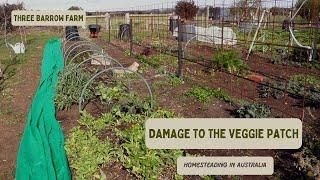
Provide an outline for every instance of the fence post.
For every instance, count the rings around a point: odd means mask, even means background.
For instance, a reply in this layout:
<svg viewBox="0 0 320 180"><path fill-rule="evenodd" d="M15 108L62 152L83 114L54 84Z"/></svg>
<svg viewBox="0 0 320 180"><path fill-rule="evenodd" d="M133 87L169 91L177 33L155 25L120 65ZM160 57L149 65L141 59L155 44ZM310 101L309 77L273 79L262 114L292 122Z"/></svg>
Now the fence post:
<svg viewBox="0 0 320 180"><path fill-rule="evenodd" d="M130 56L133 56L133 21L134 20L130 19L130 38L129 43L130 41Z"/></svg>
<svg viewBox="0 0 320 180"><path fill-rule="evenodd" d="M319 24L319 14L317 12L317 7L319 7L319 1L317 0L313 0L312 17L312 22L314 31L313 32L313 56L312 54L313 59L311 60L315 60L317 55L318 33L318 29L320 25Z"/></svg>
<svg viewBox="0 0 320 180"><path fill-rule="evenodd" d="M184 60L183 43L182 45L183 34L181 21L180 17L177 21L178 27L178 66L177 75L179 78L183 78L183 72Z"/></svg>
<svg viewBox="0 0 320 180"><path fill-rule="evenodd" d="M225 9L224 5L224 1L223 1L222 16L222 30L221 34L222 32L221 37L221 48L223 52L224 49L224 13ZM220 12L221 14L221 11Z"/></svg>
<svg viewBox="0 0 320 180"><path fill-rule="evenodd" d="M111 43L111 17L108 23L108 39L109 43Z"/></svg>

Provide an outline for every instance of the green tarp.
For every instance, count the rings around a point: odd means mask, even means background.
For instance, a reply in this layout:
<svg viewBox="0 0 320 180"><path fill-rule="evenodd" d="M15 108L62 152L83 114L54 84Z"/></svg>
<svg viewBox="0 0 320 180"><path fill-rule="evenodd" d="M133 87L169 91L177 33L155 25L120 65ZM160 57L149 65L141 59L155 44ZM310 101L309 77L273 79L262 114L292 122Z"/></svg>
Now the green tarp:
<svg viewBox="0 0 320 180"><path fill-rule="evenodd" d="M38 88L33 100L32 105L29 111L27 122L20 145L18 153L16 171L16 180L67 180L71 179L71 176L64 148L64 137L60 125L55 117L55 113L54 98L56 93L55 90L58 79L58 73L63 69L64 63L61 47L61 39L51 39L46 45L44 51L44 56L42 61L41 78Z"/></svg>

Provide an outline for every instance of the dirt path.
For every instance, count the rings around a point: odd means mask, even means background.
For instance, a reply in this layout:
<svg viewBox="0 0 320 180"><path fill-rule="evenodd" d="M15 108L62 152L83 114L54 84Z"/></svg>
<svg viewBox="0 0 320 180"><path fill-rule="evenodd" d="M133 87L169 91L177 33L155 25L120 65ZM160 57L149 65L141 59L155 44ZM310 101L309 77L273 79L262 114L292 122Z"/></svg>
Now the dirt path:
<svg viewBox="0 0 320 180"><path fill-rule="evenodd" d="M8 104L10 109L10 113L6 114L4 117L0 118L0 131L2 134L0 140L0 179L14 179L16 159L18 148L20 141L25 125L27 117L29 107L31 104L32 98L36 90L40 76L40 68L41 58L30 58L28 62L21 66L16 75L19 79L16 85L12 89L12 99ZM40 49L39 52L43 52Z"/></svg>

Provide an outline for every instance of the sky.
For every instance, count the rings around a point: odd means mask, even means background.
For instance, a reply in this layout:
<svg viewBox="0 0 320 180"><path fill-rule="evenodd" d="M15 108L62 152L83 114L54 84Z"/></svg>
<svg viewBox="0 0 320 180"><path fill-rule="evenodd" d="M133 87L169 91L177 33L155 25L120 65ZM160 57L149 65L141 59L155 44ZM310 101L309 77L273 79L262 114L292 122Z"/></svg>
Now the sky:
<svg viewBox="0 0 320 180"><path fill-rule="evenodd" d="M133 10L142 9L159 9L164 8L171 7L175 4L175 0L0 0L0 3L8 2L9 3L23 2L27 9L46 10L65 10L72 6L78 6L82 7L85 11L99 11L122 10L126 10L135 9ZM195 0L197 4L200 4L201 6L208 5L213 5L218 6L223 3L226 4L232 4L239 0ZM277 1L277 6L287 7L291 7L291 1L297 1L295 0L263 0L267 4L269 4L265 6L272 6L276 3L274 2Z"/></svg>

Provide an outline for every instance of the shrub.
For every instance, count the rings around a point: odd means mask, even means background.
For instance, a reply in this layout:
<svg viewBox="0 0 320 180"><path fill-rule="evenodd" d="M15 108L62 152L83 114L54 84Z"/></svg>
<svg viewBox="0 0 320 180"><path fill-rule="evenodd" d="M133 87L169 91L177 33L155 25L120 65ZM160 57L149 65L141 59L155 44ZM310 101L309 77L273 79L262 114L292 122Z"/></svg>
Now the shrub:
<svg viewBox="0 0 320 180"><path fill-rule="evenodd" d="M176 6L175 7L175 11L177 15L186 20L193 20L197 13L199 9L198 7L193 0L182 0L178 1Z"/></svg>
<svg viewBox="0 0 320 180"><path fill-rule="evenodd" d="M247 68L247 64L242 60L239 53L235 51L220 51L215 54L214 55L212 61L212 67L216 69L222 69L227 71L230 73L237 72L235 73L240 73Z"/></svg>

